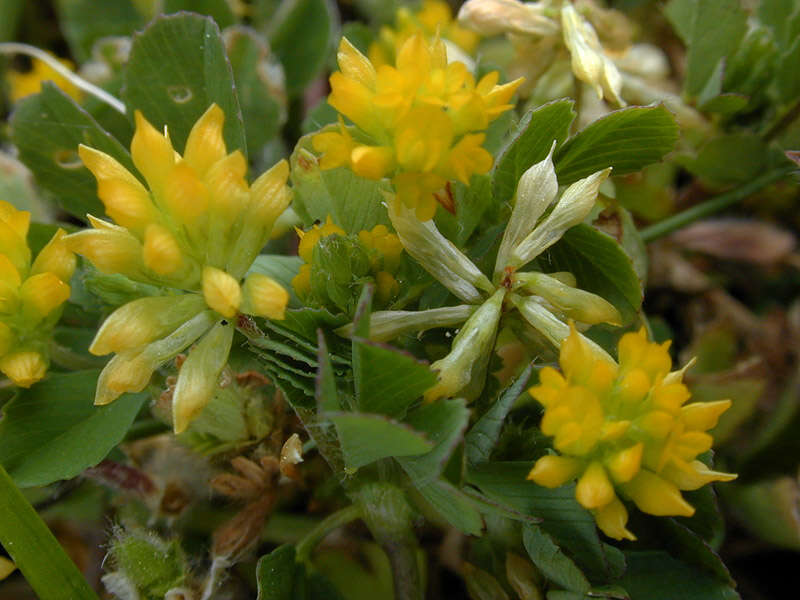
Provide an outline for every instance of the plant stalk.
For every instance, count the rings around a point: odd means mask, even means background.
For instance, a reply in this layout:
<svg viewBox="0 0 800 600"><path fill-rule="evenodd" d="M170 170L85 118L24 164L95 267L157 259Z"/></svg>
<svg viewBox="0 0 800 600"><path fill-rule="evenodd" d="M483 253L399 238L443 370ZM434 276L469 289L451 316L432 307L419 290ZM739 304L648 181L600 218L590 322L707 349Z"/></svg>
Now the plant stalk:
<svg viewBox="0 0 800 600"><path fill-rule="evenodd" d="M361 507L356 504L351 505L333 513L321 521L298 542L296 546L296 556L298 562L306 562L310 557L311 553L316 545L330 532L362 517Z"/></svg>
<svg viewBox="0 0 800 600"><path fill-rule="evenodd" d="M786 167L772 171L754 179L740 187L710 199L647 227L639 231L643 241L648 243L671 233L693 222L716 213L746 198L752 194L782 179L796 169L796 167Z"/></svg>
<svg viewBox="0 0 800 600"><path fill-rule="evenodd" d="M62 548L46 525L14 483L4 468L0 465L0 542L27 580L40 600L98 600L98 598L76 566Z"/></svg>

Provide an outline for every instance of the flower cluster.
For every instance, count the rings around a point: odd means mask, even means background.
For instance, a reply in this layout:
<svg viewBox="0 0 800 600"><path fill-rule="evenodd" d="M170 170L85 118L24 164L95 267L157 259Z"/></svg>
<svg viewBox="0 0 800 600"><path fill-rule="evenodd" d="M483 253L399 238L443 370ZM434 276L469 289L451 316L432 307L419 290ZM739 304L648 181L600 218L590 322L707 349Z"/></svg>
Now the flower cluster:
<svg viewBox="0 0 800 600"><path fill-rule="evenodd" d="M557 487L577 478L576 498L581 505L592 511L600 529L614 539L636 539L626 527L628 513L617 494L633 501L641 511L658 516L691 516L695 509L681 496L681 490L694 490L710 482L734 480L735 475L713 471L696 458L711 448L714 439L707 431L715 426L719 417L731 404L729 400L688 403L691 394L682 382L683 370L670 372L672 365L667 343L661 345L648 341L644 330L624 335L619 342L617 363L594 351L573 329L560 351L560 364L563 374L548 366L540 371L540 383L529 391L546 409L540 428L547 435L553 436L553 446L560 453L541 457L527 477L542 486Z"/></svg>
<svg viewBox="0 0 800 600"><path fill-rule="evenodd" d="M429 40L439 35L447 46L449 54L468 64L480 38L478 34L461 26L455 21L449 4L441 0L423 0L421 7L415 12L404 6L398 9L395 16L395 28L383 26L376 41L371 44L367 53L370 60L376 68L386 64L393 64L398 50L408 38L417 33L421 33Z"/></svg>
<svg viewBox="0 0 800 600"><path fill-rule="evenodd" d="M103 324L89 350L96 355L116 353L99 378L96 403L108 404L124 392L142 390L156 368L204 336L181 368L172 406L175 429L181 432L209 401L232 344L234 325L228 321L241 312L281 320L289 295L277 282L259 273L245 275L271 234L272 225L292 199L286 184L289 166L282 160L248 186L245 176L248 163L239 150L228 154L223 137L224 113L213 104L191 129L183 156L175 152L168 136L157 131L140 113L136 112L136 131L131 144L132 161L147 182L148 188L111 156L83 145L78 154L98 180L98 194L114 224L89 216L93 228L68 236L69 247L91 261L102 273L120 273L131 279L165 288L165 295L138 299L117 309Z"/></svg>
<svg viewBox="0 0 800 600"><path fill-rule="evenodd" d="M317 271L325 271L321 276L329 284L324 286L325 290L317 290L317 296L330 296L331 284L337 275L320 263L321 255L314 261L315 249L320 241L332 236L347 238L352 245L343 246L342 251L350 256L349 265L360 263L362 268L355 267L344 273L345 279L340 282L344 286L351 284L353 278L357 279L361 276L369 277L375 280L377 295L376 299L379 304L385 305L399 293L399 285L395 277L399 267L403 247L398 236L390 232L386 226L381 224L377 225L370 230L362 230L350 240L345 231L333 223L330 215L322 225L315 225L307 232L297 231L301 239L298 249L298 255L305 261L292 283L297 294L305 300L312 300L312 277L316 265Z"/></svg>
<svg viewBox="0 0 800 600"><path fill-rule="evenodd" d="M498 72L489 73L477 82L464 64L456 61L448 63L446 47L440 38L428 43L421 34L417 33L407 39L397 52L396 66L384 65L377 68L344 37L337 52L340 71L330 77L332 91L328 99L329 104L355 124L355 129L347 128L340 117L339 124L314 136L312 143L315 151L322 153L320 168L350 167L359 176L375 180L391 175L397 195L404 204L415 209L421 221L432 218L436 210L436 197L452 179L468 184L472 175L486 173L492 166L493 158L482 146L488 124L513 106L509 102L521 80L498 86Z"/></svg>
<svg viewBox="0 0 800 600"><path fill-rule="evenodd" d="M33 261L27 241L30 213L18 210L6 201L0 201L0 369L14 384L26 388L44 377L49 363L49 350L53 329L61 314L62 305L70 296L69 282L75 267L75 256L68 250L64 240L65 232L60 228Z"/></svg>

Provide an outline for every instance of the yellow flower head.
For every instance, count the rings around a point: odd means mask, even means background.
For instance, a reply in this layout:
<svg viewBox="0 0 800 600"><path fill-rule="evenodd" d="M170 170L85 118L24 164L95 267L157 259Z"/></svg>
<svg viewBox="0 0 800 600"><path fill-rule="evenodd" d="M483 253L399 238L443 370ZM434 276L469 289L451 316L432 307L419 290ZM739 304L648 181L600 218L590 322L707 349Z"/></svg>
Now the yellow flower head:
<svg viewBox="0 0 800 600"><path fill-rule="evenodd" d="M314 149L322 154L319 165L324 169L346 166L362 177L370 179L392 178L399 199L416 210L417 217L424 221L432 218L436 209L436 194L451 180L456 179L467 185L473 174L485 173L492 167L492 157L482 146L488 124L512 106L509 102L521 80L498 86L497 72L488 73L478 83L462 62L448 62L445 44L439 39L429 42L418 32L406 39L398 51L395 66L385 64L377 67L343 37L339 48L338 59L340 70L330 77L332 91L327 101L342 115L354 123L357 129L349 130L340 118L339 124L316 135L312 141Z"/></svg>
<svg viewBox="0 0 800 600"><path fill-rule="evenodd" d="M42 82L52 81L65 93L76 101L80 101L82 97L81 91L71 82L56 71L44 61L33 58L30 70L26 72L10 71L7 76L10 87L10 98L13 103L27 96L38 93L41 89ZM71 61L58 58L58 62L73 71L75 66Z"/></svg>
<svg viewBox="0 0 800 600"><path fill-rule="evenodd" d="M595 352L572 326L571 334L560 347L560 372L548 366L541 370L540 383L529 391L546 409L541 426L543 433L554 437L553 446L560 454L544 456L536 462L528 477L541 486L557 487L577 478L576 497L579 503L592 511L600 529L614 539L636 539L627 528L627 510L618 496L632 500L642 512L660 516L691 516L695 509L681 496L681 490L693 490L713 481L729 481L737 476L711 470L696 457L711 448L713 440L707 431L715 426L719 417L730 405L730 400L686 404L691 395L682 381L683 371L670 372L672 365L667 343L659 345L648 341L644 330L623 335L619 343L619 364Z"/></svg>
<svg viewBox="0 0 800 600"><path fill-rule="evenodd" d="M228 154L223 137L224 113L215 103L197 121L189 134L183 155L176 153L166 132L158 132L137 110L135 114L136 130L131 145L132 161L148 186L108 154L82 145L78 150L82 160L98 181L98 194L114 224L89 216L93 228L68 236L69 247L92 262L103 273L121 273L131 279L179 291L177 295L137 300L120 308L107 319L90 348L95 354L117 353L99 380L96 402L108 403L124 392L142 390L154 369L179 353L211 329L217 339L217 344L199 343L208 356L197 356L218 371L224 366L232 340L232 320L241 311L269 318L283 318L289 294L277 283L263 275L252 274L243 279L270 236L273 225L292 199L287 185L288 163L282 160L248 186L246 179L247 162L239 150ZM204 378L202 386L179 383L173 402L176 427L188 426L188 414L195 415L210 398L217 378ZM201 371L191 363L180 374Z"/></svg>
<svg viewBox="0 0 800 600"><path fill-rule="evenodd" d="M69 281L75 268L75 257L67 248L64 239L66 232L60 229L32 262L26 239L31 213L18 210L6 201L0 201L0 370L17 385L27 388L44 376L48 365L49 345L53 329L61 314L61 307L70 295Z"/></svg>
<svg viewBox="0 0 800 600"><path fill-rule="evenodd" d="M422 33L426 39L431 39L438 35L443 39L453 44L467 55L472 55L481 37L474 32L461 26L454 20L449 4L440 0L424 0L418 11L412 11L407 7L400 7L395 16L395 28L385 26L381 28L378 39L369 46L368 57L376 67L386 64L392 64L399 49L407 39L416 33Z"/></svg>

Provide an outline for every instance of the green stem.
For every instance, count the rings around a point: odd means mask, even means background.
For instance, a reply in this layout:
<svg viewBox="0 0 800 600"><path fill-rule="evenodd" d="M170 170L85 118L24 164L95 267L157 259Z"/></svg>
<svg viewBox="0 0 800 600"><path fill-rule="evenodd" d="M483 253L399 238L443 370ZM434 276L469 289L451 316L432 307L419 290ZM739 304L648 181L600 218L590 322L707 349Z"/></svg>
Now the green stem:
<svg viewBox="0 0 800 600"><path fill-rule="evenodd" d="M361 508L357 505L353 504L330 515L320 522L297 543L296 548L296 556L298 562L304 562L308 560L314 548L328 533L357 519L361 518L362 514Z"/></svg>
<svg viewBox="0 0 800 600"><path fill-rule="evenodd" d="M40 517L28 502L2 466L0 466L0 542L27 580L40 600L98 600L97 596Z"/></svg>
<svg viewBox="0 0 800 600"><path fill-rule="evenodd" d="M695 221L718 212L746 198L752 194L782 179L797 168L795 167L785 167L765 174L736 189L729 191L667 218L641 230L640 234L644 242L651 242L683 227Z"/></svg>

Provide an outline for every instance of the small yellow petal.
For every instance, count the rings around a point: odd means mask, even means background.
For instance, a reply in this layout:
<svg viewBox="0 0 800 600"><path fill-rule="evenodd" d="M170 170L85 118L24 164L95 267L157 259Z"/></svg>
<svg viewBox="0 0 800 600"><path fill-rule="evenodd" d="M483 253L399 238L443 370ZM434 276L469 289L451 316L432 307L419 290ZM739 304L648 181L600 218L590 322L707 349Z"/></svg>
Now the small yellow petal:
<svg viewBox="0 0 800 600"><path fill-rule="evenodd" d="M673 461L669 464L661 471L660 475L664 478L675 484L679 490L695 490L709 483L716 481L730 481L736 479L738 475L727 473L714 471L701 461L695 460L690 463L677 463Z"/></svg>
<svg viewBox="0 0 800 600"><path fill-rule="evenodd" d="M0 370L16 385L22 387L27 388L43 378L47 369L47 363L40 353L33 351L20 351L3 356L0 360Z"/></svg>
<svg viewBox="0 0 800 600"><path fill-rule="evenodd" d="M695 509L685 501L677 487L672 483L647 470L642 470L630 482L622 484L621 488L626 495L630 497L643 512L657 516L684 516L689 517L694 515Z"/></svg>
<svg viewBox="0 0 800 600"><path fill-rule="evenodd" d="M365 146L364 145L353 148L351 155L351 162L353 171L358 175L367 179L378 180L384 177L393 168L394 158L392 150L386 147L372 146Z"/></svg>
<svg viewBox="0 0 800 600"><path fill-rule="evenodd" d="M209 199L208 189L198 176L196 171L185 161L178 161L168 175L166 179L163 196L166 207L170 214L180 223L190 228L196 227L196 220L208 211Z"/></svg>
<svg viewBox="0 0 800 600"><path fill-rule="evenodd" d="M65 241L66 233L64 230L59 228L49 242L39 253L32 265L30 274L34 275L39 273L50 272L54 273L58 278L64 282L68 282L71 278L76 265L76 257L69 249Z"/></svg>
<svg viewBox="0 0 800 600"><path fill-rule="evenodd" d="M24 240L28 232L30 221L30 212L19 210L14 206L8 202L0 199L0 221L6 223L10 228L20 239Z"/></svg>
<svg viewBox="0 0 800 600"><path fill-rule="evenodd" d="M66 237L65 241L70 250L87 258L100 271L104 273L120 273L130 276L136 277L140 271L143 265L141 257L142 251L141 243L127 231L105 227L101 229L84 230Z"/></svg>
<svg viewBox="0 0 800 600"><path fill-rule="evenodd" d="M244 286L244 294L247 311L255 315L267 318L280 320L284 318L286 308L289 298L289 293L277 282L264 274L254 273L247 277Z"/></svg>
<svg viewBox="0 0 800 600"><path fill-rule="evenodd" d="M48 272L31 276L24 282L20 289L20 298L24 307L24 312L39 320L44 318L66 301L70 295L70 289L69 285L60 280L54 273Z"/></svg>
<svg viewBox="0 0 800 600"><path fill-rule="evenodd" d="M292 198L290 190L286 186L289 173L289 163L285 160L281 160L255 180L250 188L250 193L252 212L262 223L271 225L283 212L288 206Z"/></svg>
<svg viewBox="0 0 800 600"><path fill-rule="evenodd" d="M238 282L229 274L219 269L207 265L203 270L202 277L202 291L207 304L210 308L226 318L231 318L237 314L241 301L241 289Z"/></svg>
<svg viewBox="0 0 800 600"><path fill-rule="evenodd" d="M218 105L213 103L193 126L188 137L184 153L184 160L199 173L205 172L216 162L224 158L227 154L225 142L223 136L223 129L225 117L224 113Z"/></svg>
<svg viewBox="0 0 800 600"><path fill-rule="evenodd" d="M149 224L144 232L143 259L145 266L159 275L166 276L176 274L184 265L184 261L180 247L176 239L168 229L158 224Z"/></svg>
<svg viewBox="0 0 800 600"><path fill-rule="evenodd" d="M0 557L0 581L5 579L16 569L16 565L10 560L4 557Z"/></svg>
<svg viewBox="0 0 800 600"><path fill-rule="evenodd" d="M556 488L568 482L576 477L580 473L583 468L584 463L582 461L569 457L554 455L548 455L539 458L529 473L527 479L547 488Z"/></svg>
<svg viewBox="0 0 800 600"><path fill-rule="evenodd" d="M639 443L616 453L606 460L605 465L613 480L617 483L624 483L630 481L640 470L644 447L644 443Z"/></svg>
<svg viewBox="0 0 800 600"><path fill-rule="evenodd" d="M634 534L625 527L628 519L628 514L624 505L616 496L613 501L594 512L594 516L597 524L603 533L612 538L618 540L627 539L633 541L637 540Z"/></svg>
<svg viewBox="0 0 800 600"><path fill-rule="evenodd" d="M147 181L151 190L157 194L161 194L167 177L176 159L176 154L169 139L163 134L157 131L138 109L134 114L136 129L131 144L131 153L134 164Z"/></svg>
<svg viewBox="0 0 800 600"><path fill-rule="evenodd" d="M721 400L713 402L697 402L686 405L681 408L681 419L689 430L706 431L715 427L721 414L723 414L732 404L731 400Z"/></svg>
<svg viewBox="0 0 800 600"><path fill-rule="evenodd" d="M576 498L581 505L590 509L599 508L608 504L615 498L613 485L609 479L602 464L594 460L588 467L579 479L575 490Z"/></svg>

